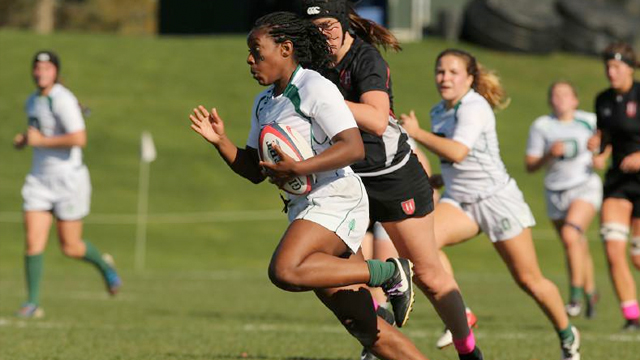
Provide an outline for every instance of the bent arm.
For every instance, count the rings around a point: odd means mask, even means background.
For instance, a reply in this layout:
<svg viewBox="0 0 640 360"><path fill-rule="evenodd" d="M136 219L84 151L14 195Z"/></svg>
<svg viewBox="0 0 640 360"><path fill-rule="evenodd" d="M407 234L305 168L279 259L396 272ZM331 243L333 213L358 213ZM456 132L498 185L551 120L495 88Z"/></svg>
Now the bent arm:
<svg viewBox="0 0 640 360"><path fill-rule="evenodd" d="M232 170L237 174L247 179L256 185L265 179L265 175L262 172L259 165L259 158L257 149L249 147L242 149L235 146L226 136L221 138L220 142L215 146L221 156Z"/></svg>
<svg viewBox="0 0 640 360"><path fill-rule="evenodd" d="M36 129L34 128L30 128L27 133L27 140L29 145L34 147L57 148L68 148L76 146L85 147L87 142L86 130L82 130L57 136L45 136Z"/></svg>
<svg viewBox="0 0 640 360"><path fill-rule="evenodd" d="M389 121L390 107L389 95L386 92L378 90L364 92L360 98L360 103L346 101L347 105L353 114L359 129L377 136L382 136L386 130Z"/></svg>
<svg viewBox="0 0 640 360"><path fill-rule="evenodd" d="M456 163L462 162L467 156L470 150L467 146L458 141L446 138L436 135L421 128L418 128L413 135L412 133L413 138L431 152L446 160Z"/></svg>
<svg viewBox="0 0 640 360"><path fill-rule="evenodd" d="M547 164L553 157L550 153L546 153L544 156L540 157L538 156L526 155L525 160L525 165L527 173L532 173L538 170Z"/></svg>
<svg viewBox="0 0 640 360"><path fill-rule="evenodd" d="M364 147L358 128L349 128L335 135L332 139L333 145L320 154L306 160L297 163L297 168L295 172L299 175L307 175L315 173L337 169L350 165L355 162L363 159L365 154Z"/></svg>

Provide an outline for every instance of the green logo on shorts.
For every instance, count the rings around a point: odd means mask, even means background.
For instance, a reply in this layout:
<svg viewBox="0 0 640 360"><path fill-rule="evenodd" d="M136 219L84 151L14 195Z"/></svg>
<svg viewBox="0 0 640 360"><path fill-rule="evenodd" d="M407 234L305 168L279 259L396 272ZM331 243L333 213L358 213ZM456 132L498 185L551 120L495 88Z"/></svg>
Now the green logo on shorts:
<svg viewBox="0 0 640 360"><path fill-rule="evenodd" d="M501 221L501 226L504 231L510 230L511 228L510 222L508 218L503 218Z"/></svg>
<svg viewBox="0 0 640 360"><path fill-rule="evenodd" d="M355 229L356 221L355 219L351 219L348 225L349 229L349 234Z"/></svg>

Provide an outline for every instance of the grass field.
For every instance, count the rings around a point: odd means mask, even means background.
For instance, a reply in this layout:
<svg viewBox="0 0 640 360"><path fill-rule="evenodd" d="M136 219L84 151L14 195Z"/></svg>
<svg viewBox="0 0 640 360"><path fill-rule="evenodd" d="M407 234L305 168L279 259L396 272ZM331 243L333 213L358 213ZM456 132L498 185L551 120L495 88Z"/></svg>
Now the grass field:
<svg viewBox="0 0 640 360"><path fill-rule="evenodd" d="M195 105L218 106L231 138L241 145L245 141L252 98L261 88L251 78L245 62L246 50L243 37L139 38L92 34L60 34L45 36L0 29L0 360L58 359L62 360L145 359L162 360L247 359L355 359L361 349L310 293L292 294L277 290L267 279L266 268L272 251L286 224L276 189L267 184L255 186L234 176L211 148L189 129L187 115ZM47 254L41 301L48 315L39 321L19 321L11 315L25 298L23 279L23 233L20 218L20 188L30 165L30 151L17 152L9 145L14 134L25 129L24 101L33 88L29 71L32 54L39 48L55 48L61 56L63 81L93 113L87 120L90 141L85 153L94 189L92 211L85 226L85 237L115 256L126 284L118 298L108 299L96 272L85 264L62 257L53 235ZM499 70L513 103L498 115L502 152L506 165L523 190L540 224L533 230L542 270L566 293L567 285L562 250L544 215L541 174L525 175L522 162L528 127L534 118L547 112L546 89L550 82L561 77L577 83L584 108L590 111L595 94L606 85L600 63L596 59L557 54L543 57L497 53L465 45L459 45L474 52L486 66ZM476 333L487 359L504 360L558 359L557 337L534 303L515 286L486 238L482 236L449 251L466 299L481 319ZM583 333L583 359L640 360L640 334L619 333L622 320L606 274L601 246L594 225L589 233L602 297L597 320L575 319ZM428 110L437 100L431 74L435 55L450 44L431 39L418 44L407 44L401 54L388 54L394 83L396 112L400 113L414 108L426 126ZM144 272L133 271L135 226L131 220L136 211L139 137L143 129L153 133L159 157L151 166L147 262ZM437 351L433 345L443 326L425 298L419 295L411 320L404 330L431 359L457 359L454 350Z"/></svg>

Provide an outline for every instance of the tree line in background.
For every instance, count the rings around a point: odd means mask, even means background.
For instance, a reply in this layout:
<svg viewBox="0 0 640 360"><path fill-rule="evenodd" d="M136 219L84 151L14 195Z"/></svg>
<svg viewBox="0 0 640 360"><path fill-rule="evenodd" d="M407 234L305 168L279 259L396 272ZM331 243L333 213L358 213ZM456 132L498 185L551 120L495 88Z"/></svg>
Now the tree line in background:
<svg viewBox="0 0 640 360"><path fill-rule="evenodd" d="M29 28L41 33L49 33L59 30L75 30L132 34L152 34L157 32L157 0L1 0L0 5L0 27Z"/></svg>

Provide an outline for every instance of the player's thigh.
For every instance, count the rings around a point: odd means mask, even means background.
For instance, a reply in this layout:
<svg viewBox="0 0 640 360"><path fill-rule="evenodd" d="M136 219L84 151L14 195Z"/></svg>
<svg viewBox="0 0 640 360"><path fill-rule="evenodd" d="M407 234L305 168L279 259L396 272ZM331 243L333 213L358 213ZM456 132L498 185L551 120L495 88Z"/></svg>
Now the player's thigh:
<svg viewBox="0 0 640 360"><path fill-rule="evenodd" d="M601 221L603 224L610 223L615 223L625 225L630 225L630 221L633 209L633 204L629 200L620 198L606 198L603 202L601 213Z"/></svg>
<svg viewBox="0 0 640 360"><path fill-rule="evenodd" d="M517 282L521 284L527 283L528 280L537 279L541 278L542 274L539 265L532 237L531 228L526 228L517 236L507 240L499 241L492 243L507 266L512 275Z"/></svg>
<svg viewBox="0 0 640 360"><path fill-rule="evenodd" d="M43 252L47 243L50 229L52 224L53 218L52 214L48 211L25 211L23 215L24 217L24 222L26 238L26 250L28 255L34 255Z"/></svg>
<svg viewBox="0 0 640 360"><path fill-rule="evenodd" d="M591 222L595 216L597 210L593 204L587 201L579 199L575 199L570 205L564 222L580 227L580 228L584 234L587 231Z"/></svg>
<svg viewBox="0 0 640 360"><path fill-rule="evenodd" d="M434 233L436 244L438 248L456 244L472 238L477 235L480 231L479 225L463 210L459 207L445 200L441 200L436 206L434 212Z"/></svg>
<svg viewBox="0 0 640 360"><path fill-rule="evenodd" d="M83 221L81 220L70 220L72 221L58 219L56 222L57 231L59 240L62 246L73 246L82 243Z"/></svg>
<svg viewBox="0 0 640 360"><path fill-rule="evenodd" d="M345 242L334 232L317 223L307 220L299 219L292 222L281 239L272 257L272 266L299 266L310 255L316 253L322 253L336 256L340 256L348 252L349 248Z"/></svg>

